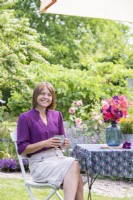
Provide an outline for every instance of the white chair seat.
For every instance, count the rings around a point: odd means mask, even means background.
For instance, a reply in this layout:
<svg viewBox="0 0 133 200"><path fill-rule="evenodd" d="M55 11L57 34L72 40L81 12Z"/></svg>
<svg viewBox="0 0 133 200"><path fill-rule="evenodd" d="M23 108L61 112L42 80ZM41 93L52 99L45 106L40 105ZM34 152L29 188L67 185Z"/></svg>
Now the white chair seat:
<svg viewBox="0 0 133 200"><path fill-rule="evenodd" d="M31 180L27 180L26 179L25 184L28 185L32 187L36 187L41 188L50 189L51 187L57 189L55 190L59 189L61 189L53 185L46 183L41 183L35 182Z"/></svg>

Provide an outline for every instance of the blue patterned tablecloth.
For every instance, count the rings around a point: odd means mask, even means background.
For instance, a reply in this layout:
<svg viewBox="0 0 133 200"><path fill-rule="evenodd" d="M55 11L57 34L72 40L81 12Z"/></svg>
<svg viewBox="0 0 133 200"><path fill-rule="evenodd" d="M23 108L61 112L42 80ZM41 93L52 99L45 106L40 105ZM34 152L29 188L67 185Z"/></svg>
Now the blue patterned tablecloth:
<svg viewBox="0 0 133 200"><path fill-rule="evenodd" d="M118 149L111 147L113 148L102 148L106 145L100 144L77 144L73 150L72 155L73 156L77 158L80 164L82 172L86 170L85 160L86 158L87 168L88 169L90 174L95 174L105 176L115 176L120 177L133 178L133 149Z"/></svg>

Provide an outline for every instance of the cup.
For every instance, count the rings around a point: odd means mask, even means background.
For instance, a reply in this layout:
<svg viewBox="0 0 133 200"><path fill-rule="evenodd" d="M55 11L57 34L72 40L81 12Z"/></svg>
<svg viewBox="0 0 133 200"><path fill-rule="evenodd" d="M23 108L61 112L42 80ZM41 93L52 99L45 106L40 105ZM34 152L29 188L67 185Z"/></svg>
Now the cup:
<svg viewBox="0 0 133 200"><path fill-rule="evenodd" d="M60 138L61 140L61 146L63 146L64 142L64 138L65 140L64 135L54 135L54 138Z"/></svg>

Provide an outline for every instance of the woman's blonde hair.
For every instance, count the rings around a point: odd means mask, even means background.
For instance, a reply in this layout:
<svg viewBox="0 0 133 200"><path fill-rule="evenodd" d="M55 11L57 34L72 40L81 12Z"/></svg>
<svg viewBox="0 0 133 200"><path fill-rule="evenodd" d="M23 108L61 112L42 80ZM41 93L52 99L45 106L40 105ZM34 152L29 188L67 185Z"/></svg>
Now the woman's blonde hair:
<svg viewBox="0 0 133 200"><path fill-rule="evenodd" d="M47 82L41 82L39 83L38 83L33 92L32 101L32 106L34 109L37 105L37 98L40 94L44 88L44 87L48 87L47 88L50 92L52 96L52 103L48 106L47 110L48 109L54 110L56 105L56 100L54 88L51 83Z"/></svg>

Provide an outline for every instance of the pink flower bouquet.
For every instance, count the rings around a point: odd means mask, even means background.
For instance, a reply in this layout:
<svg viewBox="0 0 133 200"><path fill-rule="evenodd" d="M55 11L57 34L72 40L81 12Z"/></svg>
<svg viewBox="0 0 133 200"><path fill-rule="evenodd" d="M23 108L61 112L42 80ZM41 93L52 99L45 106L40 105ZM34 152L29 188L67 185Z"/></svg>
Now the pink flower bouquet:
<svg viewBox="0 0 133 200"><path fill-rule="evenodd" d="M126 96L122 95L118 96L115 96L111 99L106 99L102 101L102 107L101 112L103 116L104 122L112 122L110 121L117 123L119 122L120 118L125 117L127 117L128 113L128 110L131 105L131 104L127 98Z"/></svg>

